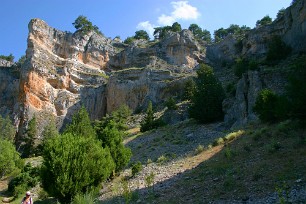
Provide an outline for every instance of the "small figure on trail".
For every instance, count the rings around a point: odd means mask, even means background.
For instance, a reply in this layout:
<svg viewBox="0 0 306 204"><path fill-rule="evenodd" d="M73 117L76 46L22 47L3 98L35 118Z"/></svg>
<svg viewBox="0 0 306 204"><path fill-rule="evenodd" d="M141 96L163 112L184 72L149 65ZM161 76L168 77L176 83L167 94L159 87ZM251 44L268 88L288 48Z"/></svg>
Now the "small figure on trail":
<svg viewBox="0 0 306 204"><path fill-rule="evenodd" d="M28 192L27 190L26 195L22 200L21 204L33 204L33 201L31 196L31 192L29 190Z"/></svg>

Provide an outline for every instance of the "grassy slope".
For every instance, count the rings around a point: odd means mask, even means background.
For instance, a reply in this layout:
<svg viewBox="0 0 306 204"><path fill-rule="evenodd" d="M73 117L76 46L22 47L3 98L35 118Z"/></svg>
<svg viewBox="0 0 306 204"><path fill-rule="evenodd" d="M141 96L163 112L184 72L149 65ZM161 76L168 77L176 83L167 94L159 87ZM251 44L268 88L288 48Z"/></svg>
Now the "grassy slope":
<svg viewBox="0 0 306 204"><path fill-rule="evenodd" d="M208 148L201 152L195 153L196 146L190 145L198 142L206 147L208 146L208 142L213 143L214 138L203 139L196 142L192 141L184 140L184 133L190 130L196 135L201 137L206 136L204 132L215 126L205 127L194 124L191 125L191 129L186 127L191 124L171 127L171 126L139 136L133 139L139 139L138 144L132 147L134 154L134 160L140 160L144 163L149 154L156 158L151 160L157 162L157 155L165 155L160 151L167 149L168 153L172 151L176 152L177 149L184 148L183 153L165 163L157 164L161 168L156 168L155 177L155 188L154 193L150 193L152 189L138 186L140 189L134 190L132 186L134 181L144 179L145 177L142 172L134 178L129 177L129 173L125 172L124 174L131 185L130 190L134 191L133 195L132 202L145 203L202 203L214 201L219 202L226 200L230 202L241 201L246 200L256 202L254 199L258 199L265 198L280 189L289 191L291 187L305 185L306 177L306 138L305 130L298 130L294 123L286 122L268 126L262 125L250 126L238 134L237 133L226 142L214 147ZM159 175L162 170L162 166L167 166L166 170L170 171L171 168L177 168L178 164L181 171L166 180L160 180ZM102 203L116 203L125 199L119 197L103 199ZM183 142L182 146L170 148L173 142L178 140ZM167 132L172 140L160 140ZM144 169L149 168L150 165L144 165ZM153 143L158 142L159 146ZM183 146L189 146L189 148L185 148ZM222 137L226 136L225 132Z"/></svg>

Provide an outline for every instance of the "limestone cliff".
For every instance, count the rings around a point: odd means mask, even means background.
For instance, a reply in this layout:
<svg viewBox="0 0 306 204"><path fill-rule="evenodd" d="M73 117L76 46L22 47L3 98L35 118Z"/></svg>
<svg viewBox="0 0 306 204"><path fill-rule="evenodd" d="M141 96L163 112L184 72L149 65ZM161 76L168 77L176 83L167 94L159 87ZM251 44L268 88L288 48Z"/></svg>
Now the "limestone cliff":
<svg viewBox="0 0 306 204"><path fill-rule="evenodd" d="M193 69L199 62L205 58L205 48L202 48L198 42L194 38L193 34L188 30L183 30L179 33L173 33L168 36L160 41L146 42L148 41L140 40L135 41L132 45L127 47L116 55L110 58L109 66L114 69L122 68L137 67L149 67L155 69L162 69L175 70L181 72L185 70L184 68Z"/></svg>
<svg viewBox="0 0 306 204"><path fill-rule="evenodd" d="M104 91L107 79L104 70L105 68L113 49L108 39L100 35L93 33L86 35L82 35L79 33L70 33L59 31L48 26L44 21L37 19L32 19L29 25L28 47L26 53L27 60L22 66L21 70L20 89L20 99L23 106L23 121L26 122L35 115L37 118L46 119L53 116L57 119L58 125L60 128L64 120L69 120L71 116L81 105L85 105L89 111L91 119L101 118L105 114ZM46 120L37 120L41 122Z"/></svg>
<svg viewBox="0 0 306 204"><path fill-rule="evenodd" d="M109 113L117 109L124 104L128 105L132 110L134 110L141 108L143 109L145 105L147 105L150 100L154 104L160 104L165 102L165 100L171 96L178 96L182 95L184 88L184 82L186 81L186 77L179 76L173 75L170 71L162 70L157 70L146 68L141 68L139 69L135 68L116 72L111 76L108 84L107 85L107 112Z"/></svg>
<svg viewBox="0 0 306 204"><path fill-rule="evenodd" d="M17 126L19 121L20 131L34 115L39 119L41 129L53 116L56 120L59 128L67 121L71 120L71 116L83 105L88 109L91 119L98 119L114 110L123 104L127 104L132 110L144 108L150 100L155 104L162 104L168 97L181 95L186 78L194 73L199 62L206 62L213 66L223 85L236 80L231 69L220 66L225 62L232 62L237 56L261 58L267 53L267 43L272 36L277 35L293 48L293 53L306 52L306 46L306 0L301 0L286 10L284 15L270 25L252 29L241 42L242 49L236 50L237 39L231 36L216 44L208 45L198 42L189 30L183 30L178 33L172 33L163 39L151 41L137 40L132 45L127 45L116 39L112 40L94 32L87 33L77 32L73 33L60 31L49 26L43 21L39 19L33 19L29 24L28 46L26 53L26 61L20 66L13 65L6 61L0 61L0 114L12 114ZM236 96L224 102L225 122L230 126L238 126L256 118L252 110L257 93L264 87L275 86L283 76L257 71L259 72L249 72L237 83Z"/></svg>

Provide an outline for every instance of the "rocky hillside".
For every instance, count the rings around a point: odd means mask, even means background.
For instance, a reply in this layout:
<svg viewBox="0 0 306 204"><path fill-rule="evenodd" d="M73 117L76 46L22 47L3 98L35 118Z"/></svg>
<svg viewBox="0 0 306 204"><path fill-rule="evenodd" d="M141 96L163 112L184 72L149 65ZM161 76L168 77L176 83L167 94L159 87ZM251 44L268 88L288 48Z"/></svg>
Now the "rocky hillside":
<svg viewBox="0 0 306 204"><path fill-rule="evenodd" d="M292 48L293 54L305 52L306 46L305 36L306 10L305 0L301 0L286 10L283 16L275 20L272 24L252 29L240 43L232 35L217 43L210 45L197 41L189 30L184 30L178 33L173 33L162 40L148 41L138 40L129 45L123 43L117 38L113 40L94 32L86 34L79 32L72 33L60 31L51 27L41 19L32 19L29 24L28 46L26 53L26 61L21 65L13 64L1 60L0 67L0 76L1 80L0 93L0 110L2 115L10 114L19 130L20 135L30 119L34 116L38 118L40 130L52 118L56 119L58 128L69 122L74 112L84 105L89 112L91 119L98 119L114 110L123 104L127 104L132 110L138 110L145 107L150 100L155 104L161 104L172 95L178 97L182 94L184 83L188 77L194 75L197 65L201 62L207 63L214 67L216 73L225 87L232 82L236 88L236 95L224 100L225 122L229 127L238 127L250 121L257 119L252 110L257 93L263 88L270 87L280 93L285 82L284 77L280 71L265 72L267 67L262 67L257 71L249 71L240 79L234 76L233 71L230 66L222 66L223 62L232 63L238 57L252 57L260 60L266 55L269 40L275 35L280 36L283 41ZM241 43L241 49L237 50L235 44Z"/></svg>

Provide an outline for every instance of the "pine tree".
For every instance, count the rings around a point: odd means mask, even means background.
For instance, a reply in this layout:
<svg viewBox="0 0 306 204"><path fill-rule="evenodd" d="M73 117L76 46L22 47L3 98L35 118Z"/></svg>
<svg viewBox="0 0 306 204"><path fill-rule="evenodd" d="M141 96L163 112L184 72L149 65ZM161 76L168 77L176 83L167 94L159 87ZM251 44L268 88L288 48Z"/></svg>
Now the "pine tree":
<svg viewBox="0 0 306 204"><path fill-rule="evenodd" d="M204 64L200 64L200 68L197 72L196 85L196 91L195 91L191 101L192 103L189 110L190 116L194 118L200 122L205 123L213 122L219 120L223 118L222 103L225 96L224 91L218 79L214 75L212 68Z"/></svg>
<svg viewBox="0 0 306 204"><path fill-rule="evenodd" d="M141 126L140 131L143 132L153 129L154 129L154 114L152 106L152 102L150 101L147 108L146 115L142 123L141 122Z"/></svg>
<svg viewBox="0 0 306 204"><path fill-rule="evenodd" d="M24 140L25 143L24 146L23 156L26 157L28 157L35 153L36 149L35 148L35 140L37 136L37 123L35 115L29 122L28 124L28 128L27 128Z"/></svg>
<svg viewBox="0 0 306 204"><path fill-rule="evenodd" d="M109 148L112 157L115 163L115 168L116 172L120 171L121 170L127 165L130 160L132 154L130 149L125 147L123 144L123 137L125 133L122 130L118 129L118 125L113 121L111 120L106 122L108 123L103 125L105 126L104 127L98 126L96 127L98 139L102 141L102 146L105 148Z"/></svg>
<svg viewBox="0 0 306 204"><path fill-rule="evenodd" d="M75 114L73 116L72 122L65 128L64 133L71 133L74 135L82 136L87 137L96 137L96 134L94 128L93 128L87 111L85 107L83 105L80 110Z"/></svg>

